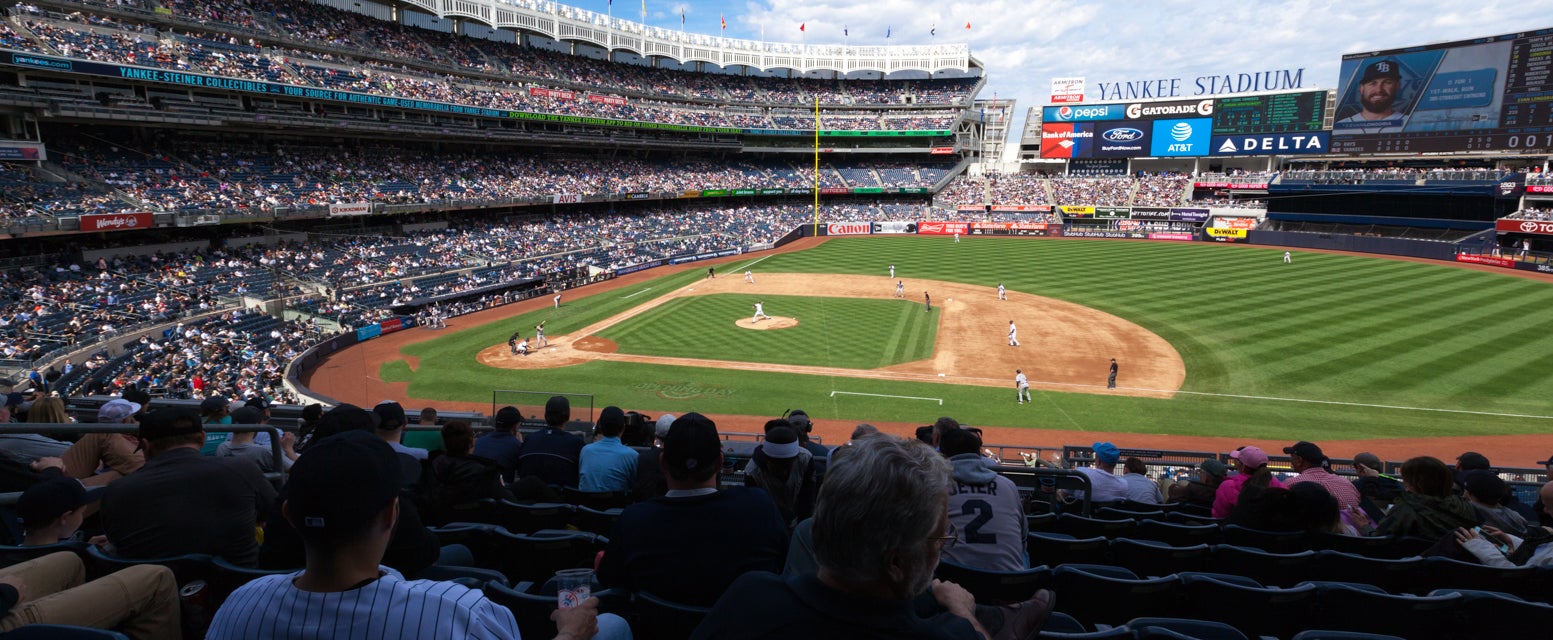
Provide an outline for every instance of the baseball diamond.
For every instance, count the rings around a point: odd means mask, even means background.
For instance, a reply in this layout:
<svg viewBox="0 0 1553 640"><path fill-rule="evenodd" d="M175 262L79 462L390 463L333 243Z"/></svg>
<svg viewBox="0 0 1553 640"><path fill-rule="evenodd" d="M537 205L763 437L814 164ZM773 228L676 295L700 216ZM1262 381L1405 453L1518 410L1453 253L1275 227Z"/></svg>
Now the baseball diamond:
<svg viewBox="0 0 1553 640"><path fill-rule="evenodd" d="M928 418L916 407L874 396L829 395L836 389L873 394L945 398L944 410L971 424L1005 426L1003 442L1042 441L1079 431L1279 440L1297 437L1336 440L1539 433L1551 420L1542 399L1553 387L1550 337L1515 320L1553 303L1553 292L1530 280L1450 266L1310 251L1297 272L1280 269L1280 248L1107 241L972 238L951 256L924 238L806 239L765 256L759 283L705 281L699 268L662 276L656 271L578 290L571 315L553 320L553 346L523 360L510 357L501 342L510 323L530 326L545 314L520 304L452 320L450 335L398 334L336 354L311 376L312 387L339 398L401 397L478 404L485 388L514 381L609 394L614 402L669 412L695 409L756 420L799 402L816 417L911 424ZM694 358L665 352L657 346L624 348L607 337L613 332L660 331L679 321L693 344L704 337L697 323L727 327L748 308L741 302L707 319L669 316L638 325L641 316L668 305L749 295L892 300L893 281L877 275L877 265L894 263L943 294L932 358L879 367L826 366L824 337L779 344L763 356L738 334L701 344ZM673 400L614 380L717 385L716 395ZM1029 374L1035 400L1023 408L1007 400L1007 373L1017 367ZM1478 357L1506 338L1527 345L1526 358L1512 361ZM811 302L796 309L781 307L804 323L776 337L824 322ZM1012 316L1023 325L1025 348L1006 348L1006 321ZM367 382L333 373L356 365L380 370ZM1122 364L1116 392L1104 389L1111 356ZM637 293L647 281L654 299L599 294L619 288ZM1002 279L1012 300L1002 303L985 283ZM1471 418L1424 408L1508 414ZM880 322L873 330L889 339L897 329ZM996 305L996 315L977 315L981 302ZM735 269L755 256L725 260Z"/></svg>

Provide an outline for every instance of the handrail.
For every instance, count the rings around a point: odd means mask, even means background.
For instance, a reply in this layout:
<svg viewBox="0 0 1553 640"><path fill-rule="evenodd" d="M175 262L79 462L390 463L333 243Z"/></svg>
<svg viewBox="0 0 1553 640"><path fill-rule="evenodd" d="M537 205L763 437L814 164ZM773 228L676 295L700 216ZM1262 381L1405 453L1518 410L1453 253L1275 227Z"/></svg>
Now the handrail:
<svg viewBox="0 0 1553 640"><path fill-rule="evenodd" d="M0 434L19 433L28 433L44 435L59 434L63 435L93 433L109 433L139 435L141 426L134 424L84 423L9 423L0 425ZM283 455L280 443L281 429L272 425L204 424L205 432L244 433L269 433L272 458L272 467L277 472L284 474Z"/></svg>

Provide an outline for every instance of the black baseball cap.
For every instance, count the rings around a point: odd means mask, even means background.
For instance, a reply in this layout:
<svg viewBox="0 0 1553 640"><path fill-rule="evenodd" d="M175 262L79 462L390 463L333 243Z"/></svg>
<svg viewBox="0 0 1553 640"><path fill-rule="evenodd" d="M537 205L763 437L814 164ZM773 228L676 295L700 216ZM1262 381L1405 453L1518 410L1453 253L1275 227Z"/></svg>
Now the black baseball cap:
<svg viewBox="0 0 1553 640"><path fill-rule="evenodd" d="M272 404L269 400L262 396L255 396L250 398L245 402L245 406L252 407L262 410L266 410L270 408Z"/></svg>
<svg viewBox="0 0 1553 640"><path fill-rule="evenodd" d="M714 422L701 414L693 412L679 417L671 425L667 434L663 439L663 459L667 471L680 476L704 476L708 468L718 465L722 450L721 440Z"/></svg>
<svg viewBox="0 0 1553 640"><path fill-rule="evenodd" d="M201 413L206 414L214 413L220 410L228 409L230 403L222 396L217 395L206 398L200 403L200 409Z"/></svg>
<svg viewBox="0 0 1553 640"><path fill-rule="evenodd" d="M618 434L625 426L626 419L623 410L615 406L608 406L601 410L596 425L599 431L611 430Z"/></svg>
<svg viewBox="0 0 1553 640"><path fill-rule="evenodd" d="M141 439L150 440L203 432L204 428L199 415L188 409L176 407L162 407L146 414L140 419L138 435Z"/></svg>
<svg viewBox="0 0 1553 640"><path fill-rule="evenodd" d="M1384 59L1370 64L1364 70L1360 83L1363 84L1379 78L1389 78L1400 80L1400 66L1395 59Z"/></svg>
<svg viewBox="0 0 1553 640"><path fill-rule="evenodd" d="M263 411L255 407L249 405L245 405L232 412L231 415L233 424L246 425L261 424L264 419Z"/></svg>
<svg viewBox="0 0 1553 640"><path fill-rule="evenodd" d="M1293 455L1297 455L1312 464L1320 464L1327 459L1320 447L1313 443L1306 441L1300 441L1289 447L1283 448L1283 453Z"/></svg>
<svg viewBox="0 0 1553 640"><path fill-rule="evenodd" d="M1461 454L1457 459L1457 463L1456 467L1458 471L1487 470L1492 468L1490 460L1483 454L1476 452L1469 451Z"/></svg>
<svg viewBox="0 0 1553 640"><path fill-rule="evenodd" d="M386 508L400 492L403 481L399 456L380 438L363 430L350 430L313 443L292 467L285 489L285 502L291 524L302 533L350 534L361 529Z"/></svg>
<svg viewBox="0 0 1553 640"><path fill-rule="evenodd" d="M565 424L570 418L570 404L568 399L563 396L553 396L546 402L545 409L545 419L548 425L558 426Z"/></svg>
<svg viewBox="0 0 1553 640"><path fill-rule="evenodd" d="M77 509L93 501L79 481L70 478L54 477L35 484L27 488L18 499L15 506L16 512L27 528L42 527L66 512Z"/></svg>
<svg viewBox="0 0 1553 640"><path fill-rule="evenodd" d="M378 428L385 430L396 429L406 424L406 412L400 403L389 400L385 400L374 406L373 411L379 418Z"/></svg>
<svg viewBox="0 0 1553 640"><path fill-rule="evenodd" d="M521 412L516 408L512 406L506 406L499 410L495 415L493 425L498 428L506 428L515 426L521 422L522 418Z"/></svg>

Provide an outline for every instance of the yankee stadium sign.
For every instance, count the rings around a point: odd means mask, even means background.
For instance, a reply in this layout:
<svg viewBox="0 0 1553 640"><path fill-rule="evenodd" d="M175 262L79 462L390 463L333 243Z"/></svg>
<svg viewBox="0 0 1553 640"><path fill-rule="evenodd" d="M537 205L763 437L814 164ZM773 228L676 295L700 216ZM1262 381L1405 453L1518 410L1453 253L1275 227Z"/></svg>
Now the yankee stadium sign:
<svg viewBox="0 0 1553 640"><path fill-rule="evenodd" d="M1253 72L1227 73L1198 76L1189 82L1184 78L1142 79L1094 83L1098 101L1143 100L1252 92L1280 91L1303 88L1303 68Z"/></svg>

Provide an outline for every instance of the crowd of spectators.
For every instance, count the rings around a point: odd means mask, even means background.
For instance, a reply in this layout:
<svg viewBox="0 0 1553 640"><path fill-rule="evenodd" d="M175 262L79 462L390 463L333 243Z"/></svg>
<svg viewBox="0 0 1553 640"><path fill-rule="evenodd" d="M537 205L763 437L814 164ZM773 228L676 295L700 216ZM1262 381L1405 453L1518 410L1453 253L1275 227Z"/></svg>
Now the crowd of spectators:
<svg viewBox="0 0 1553 640"><path fill-rule="evenodd" d="M1544 209L1533 207L1525 207L1520 210L1505 217L1509 219L1547 221L1553 221L1553 210Z"/></svg>
<svg viewBox="0 0 1553 640"><path fill-rule="evenodd" d="M1340 184L1393 183L1425 181L1497 181L1508 175L1508 171L1484 167L1390 167L1386 168L1343 168L1316 170L1288 170L1283 172L1283 182L1313 182L1317 184Z"/></svg>
<svg viewBox="0 0 1553 640"><path fill-rule="evenodd" d="M672 70L595 59L411 27L321 5L294 1L260 6L244 2L168 8L206 23L211 32L182 32L158 25L117 20L79 12L64 14L23 6L24 27L54 51L69 57L211 73L224 76L313 86L493 108L689 125L752 128L812 128L813 120L804 113L784 114L787 107L811 105L817 96L829 107L823 123L828 128L877 130L948 129L977 83L974 79L851 81L740 76ZM261 42L252 36L266 27L293 38ZM36 50L20 33L0 33L5 42ZM892 111L846 109L864 105L893 105ZM224 23L241 29L219 33ZM333 48L344 46L353 56Z"/></svg>

